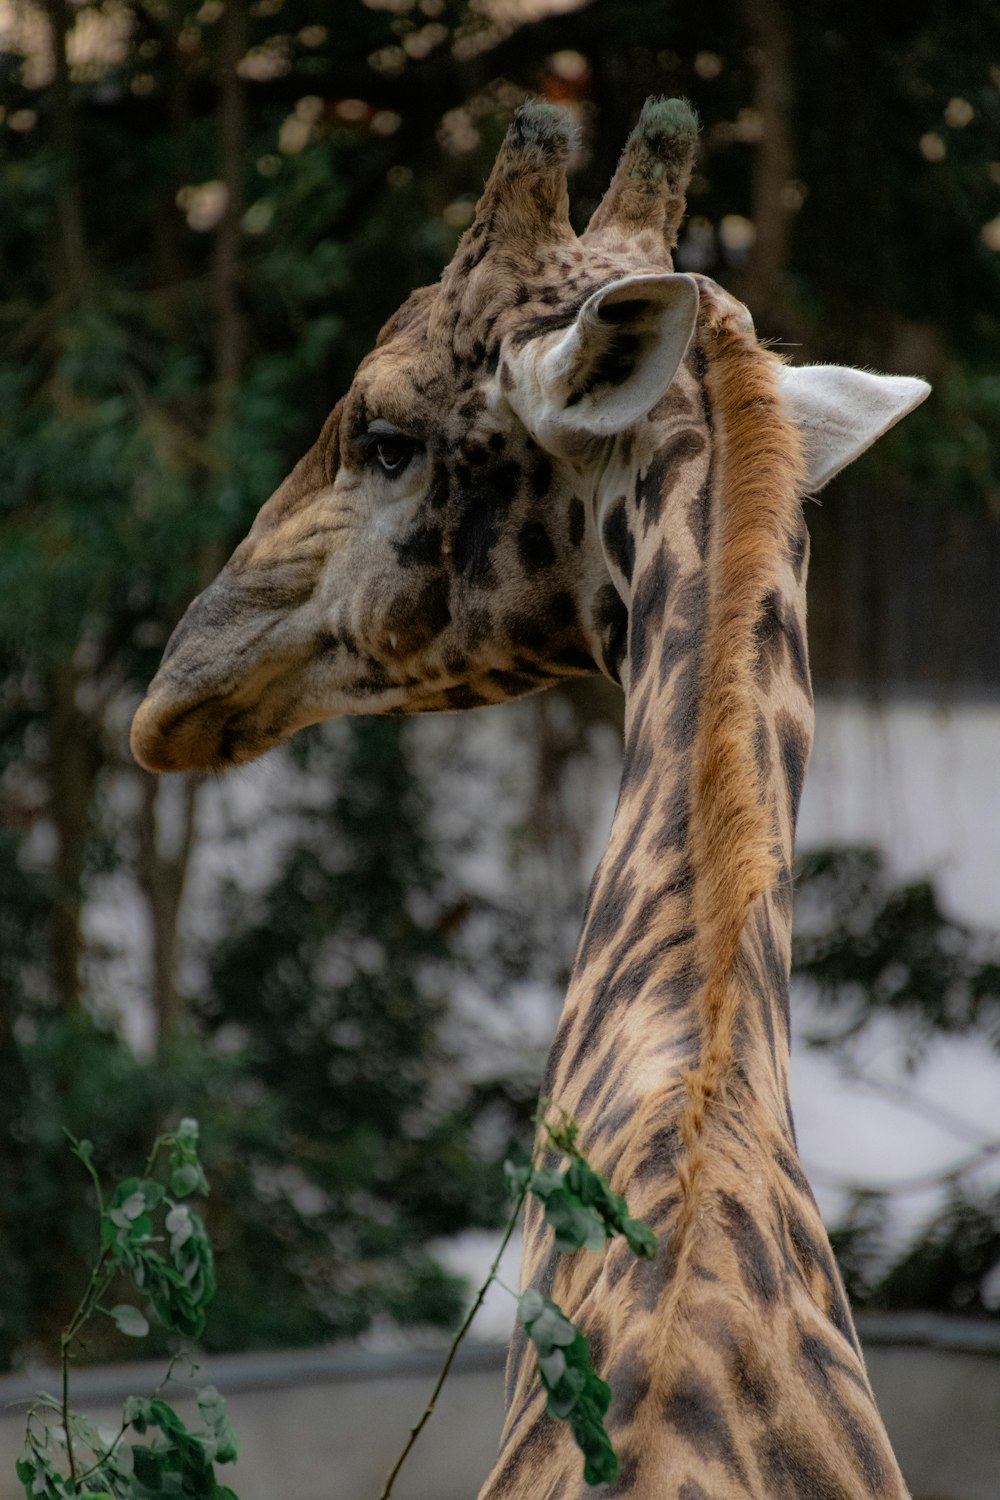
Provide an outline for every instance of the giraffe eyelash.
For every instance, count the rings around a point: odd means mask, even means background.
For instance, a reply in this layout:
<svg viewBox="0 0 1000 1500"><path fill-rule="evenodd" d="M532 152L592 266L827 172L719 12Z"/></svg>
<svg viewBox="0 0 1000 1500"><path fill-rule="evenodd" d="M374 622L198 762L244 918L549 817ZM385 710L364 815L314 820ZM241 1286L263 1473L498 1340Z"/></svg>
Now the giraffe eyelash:
<svg viewBox="0 0 1000 1500"><path fill-rule="evenodd" d="M366 432L353 439L350 446L353 452L362 464L379 469L387 478L396 478L404 472L422 445L418 439L398 429L388 422L380 419L371 423Z"/></svg>

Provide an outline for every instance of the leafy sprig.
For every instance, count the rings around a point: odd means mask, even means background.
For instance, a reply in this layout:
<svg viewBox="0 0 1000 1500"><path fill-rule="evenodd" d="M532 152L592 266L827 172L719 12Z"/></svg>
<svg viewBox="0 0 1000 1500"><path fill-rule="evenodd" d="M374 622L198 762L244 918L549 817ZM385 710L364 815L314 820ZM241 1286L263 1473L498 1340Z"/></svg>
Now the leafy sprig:
<svg viewBox="0 0 1000 1500"><path fill-rule="evenodd" d="M649 1226L629 1214L627 1203L587 1161L578 1148L578 1125L562 1110L555 1121L549 1118L547 1101L543 1103L535 1122L544 1141L569 1161L560 1169L539 1165L539 1144L527 1163L505 1162L504 1169L514 1202L499 1249L463 1323L454 1338L431 1397L387 1479L379 1500L390 1500L397 1475L433 1411L456 1354L491 1284L498 1281L498 1265L530 1193L542 1204L545 1220L554 1231L556 1250L566 1254L602 1250L608 1240L620 1234L639 1258L653 1258L658 1238ZM547 1395L546 1411L553 1419L567 1421L584 1460L584 1478L588 1486L611 1482L619 1475L619 1461L603 1423L613 1392L593 1367L586 1335L553 1300L530 1287L517 1297L519 1318L534 1349L539 1377Z"/></svg>
<svg viewBox="0 0 1000 1500"><path fill-rule="evenodd" d="M94 1316L107 1315L126 1337L146 1337L152 1322L193 1338L204 1329L206 1310L216 1288L212 1247L202 1219L187 1198L209 1191L198 1153L198 1122L184 1118L175 1131L157 1137L142 1175L118 1182L107 1200L93 1161L92 1143L70 1139L72 1150L91 1176L98 1205L100 1250L80 1303L61 1338L62 1398L40 1395L29 1412L25 1448L16 1470L28 1500L166 1500L237 1500L232 1491L216 1481L213 1464L234 1462L239 1446L221 1395L210 1385L195 1391L202 1428L191 1432L163 1394L178 1360L172 1360L163 1383L151 1397L127 1399L118 1430L104 1428L71 1408L69 1397L70 1362L83 1343L82 1332ZM125 1278L143 1307L125 1301L108 1308L104 1299L113 1282ZM153 1175L166 1152L166 1185ZM129 1430L140 1438L155 1432L148 1442L124 1442Z"/></svg>

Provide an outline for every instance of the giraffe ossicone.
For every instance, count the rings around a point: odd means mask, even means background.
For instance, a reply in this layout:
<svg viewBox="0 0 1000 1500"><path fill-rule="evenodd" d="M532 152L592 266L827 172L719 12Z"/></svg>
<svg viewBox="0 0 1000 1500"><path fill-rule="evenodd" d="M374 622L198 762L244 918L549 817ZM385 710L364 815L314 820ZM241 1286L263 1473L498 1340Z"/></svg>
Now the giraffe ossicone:
<svg viewBox="0 0 1000 1500"><path fill-rule="evenodd" d="M661 1236L656 1260L638 1263L622 1251L557 1258L538 1211L526 1215L523 1281L552 1296L588 1331L596 1364L615 1392L607 1423L623 1466L608 1494L639 1500L859 1500L907 1493L877 1411L828 1239L797 1157L789 1097L790 876L795 816L813 729L804 623L808 540L800 503L928 394L924 382L823 366L795 370L758 345L748 311L708 279L675 274L671 259L696 146L695 118L681 101L647 103L606 196L579 239L570 226L565 172L571 133L557 110L529 103L516 115L471 224L439 284L415 292L388 323L311 450L261 511L244 543L179 624L132 728L134 754L151 770L221 769L254 758L304 725L338 714L459 709L518 696L569 677L602 671L625 689L625 751L621 789L609 843L595 875L565 1006L548 1062L543 1091L576 1118L587 1156ZM571 1438L545 1416L528 1349L513 1341L501 1454L481 1500L569 1500L583 1489Z"/></svg>

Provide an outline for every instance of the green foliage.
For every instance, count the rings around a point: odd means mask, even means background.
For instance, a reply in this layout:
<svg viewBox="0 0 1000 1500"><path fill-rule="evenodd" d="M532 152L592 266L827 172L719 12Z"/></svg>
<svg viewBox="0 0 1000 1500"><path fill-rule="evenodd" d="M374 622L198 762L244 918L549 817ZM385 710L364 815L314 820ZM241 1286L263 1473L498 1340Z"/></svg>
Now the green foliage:
<svg viewBox="0 0 1000 1500"><path fill-rule="evenodd" d="M530 1173L529 1190L543 1203L546 1220L555 1232L555 1248L562 1253L572 1253L581 1248L601 1250L606 1239L623 1234L633 1253L642 1258L652 1259L656 1250L656 1237L646 1224L631 1217L624 1199L613 1192L605 1178L591 1167L576 1149L576 1126L565 1118L555 1125L543 1120L544 1127L553 1146L570 1157L569 1165L561 1171L539 1168ZM510 1180L517 1182L517 1171L513 1168Z"/></svg>
<svg viewBox="0 0 1000 1500"><path fill-rule="evenodd" d="M589 1486L613 1482L619 1472L619 1462L602 1422L611 1400L611 1389L595 1372L591 1363L588 1342L583 1332L564 1315L556 1304L530 1287L518 1298L519 1317L536 1352L539 1375L547 1392L546 1410L552 1418L569 1422L576 1442L584 1456L584 1479Z"/></svg>
<svg viewBox="0 0 1000 1500"><path fill-rule="evenodd" d="M215 1289L211 1246L198 1214L183 1199L194 1193L207 1194L208 1186L198 1152L198 1122L186 1116L175 1130L159 1137L151 1150L144 1175L118 1181L106 1203L90 1140L72 1141L73 1151L91 1176L99 1212L99 1248L84 1294L61 1338L63 1399L42 1395L29 1412L24 1453L16 1468L28 1499L133 1500L236 1500L231 1490L217 1482L213 1465L234 1462L240 1449L221 1394L211 1385L195 1391L201 1427L191 1432L161 1391L172 1379L176 1358L171 1361L164 1384L151 1397L127 1399L118 1431L105 1431L69 1405L70 1362L90 1321L103 1313L128 1337L145 1337L150 1321L132 1304L102 1305L107 1289L122 1277L164 1328L187 1337L200 1332ZM147 1443L123 1441L129 1430L143 1438L153 1428L161 1435ZM153 1174L166 1152L166 1186ZM155 1246L170 1242L166 1257Z"/></svg>
<svg viewBox="0 0 1000 1500"><path fill-rule="evenodd" d="M915 1068L936 1036L977 1034L1000 1052L1000 954L995 937L954 920L944 912L932 882L924 880L897 887L890 882L881 854L867 846L815 850L799 862L793 959L795 975L810 983L830 1020L812 1044L845 1052L880 1018L890 1016L900 1025L911 1066ZM899 1185L898 1190L942 1188L944 1201L903 1251L892 1231L893 1191L856 1190L830 1237L852 1301L857 1306L887 1309L927 1308L996 1317L1000 1309L987 1288L1000 1260L1000 1193L976 1182L974 1172L998 1154L1000 1143L985 1139L949 1168Z"/></svg>
<svg viewBox="0 0 1000 1500"><path fill-rule="evenodd" d="M15 1090L4 1102L17 1143L17 1169L4 1173L8 1184L0 1237L6 1280L0 1308L0 1354L8 1362L19 1350L37 1357L70 1315L75 1298L70 1279L74 1263L88 1254L91 1225L85 1205L65 1192L64 1131L94 1141L94 1155L125 1179L151 1121L178 1119L185 1105L202 1120L207 1141L205 1165L218 1189L192 1219L192 1235L180 1243L196 1162L185 1158L185 1137L179 1136L164 1195L149 1217L157 1239L140 1250L157 1297L170 1307L183 1303L186 1290L175 1281L205 1249L195 1218L221 1249L225 1267L209 1324L199 1336L194 1315L189 1330L209 1350L288 1346L361 1333L379 1316L407 1324L453 1323L461 1306L463 1284L423 1249L423 1236L471 1223L497 1222L503 1211L502 1168L475 1143L476 1096L433 1115L422 1138L407 1136L412 1094L398 1114L379 1119L369 1074L379 1058L360 1057L359 1128L331 1138L309 1119L278 1069L271 1078L249 1049L223 1052L181 1033L155 1058L137 1058L111 1033L80 1017L49 1017L0 1053L10 1063ZM106 1360L116 1349L111 1326L91 1329L87 1357ZM407 1065L416 1076L423 1033L410 1030ZM170 1349L163 1327L155 1320L148 1340L156 1354ZM212 1276L208 1259L195 1278ZM134 1254L128 1241L118 1253Z"/></svg>
<svg viewBox="0 0 1000 1500"><path fill-rule="evenodd" d="M944 913L932 882L923 879L897 888L890 883L880 851L865 846L815 850L801 860L793 962L796 974L814 984L822 1001L844 1021L825 1036L825 1045L837 1045L860 1033L877 1015L892 1014L907 1024L914 1059L935 1034L980 1031L1000 1052L1000 949L993 935L975 931Z"/></svg>
<svg viewBox="0 0 1000 1500"><path fill-rule="evenodd" d="M656 1252L657 1239L648 1225L629 1216L626 1202L611 1191L605 1179L588 1164L577 1146L578 1125L562 1110L555 1121L548 1119L548 1103L544 1100L534 1120L546 1144L571 1156L572 1186L565 1186L564 1175L538 1165L538 1148L527 1163L507 1159L503 1169L515 1202L492 1265L452 1343L432 1395L388 1477L379 1500L389 1500L398 1474L433 1411L458 1349L497 1274L500 1261L529 1194L534 1194L544 1206L547 1220L556 1230L556 1249L569 1255L581 1249L602 1249L606 1239L621 1233L637 1255L649 1258ZM517 1296L518 1317L535 1352L538 1375L547 1394L546 1411L552 1419L566 1421L584 1458L584 1480L589 1486L612 1482L618 1476L620 1465L603 1423L613 1393L593 1367L586 1335L553 1300L530 1287ZM549 1211L550 1204L556 1205L554 1220Z"/></svg>

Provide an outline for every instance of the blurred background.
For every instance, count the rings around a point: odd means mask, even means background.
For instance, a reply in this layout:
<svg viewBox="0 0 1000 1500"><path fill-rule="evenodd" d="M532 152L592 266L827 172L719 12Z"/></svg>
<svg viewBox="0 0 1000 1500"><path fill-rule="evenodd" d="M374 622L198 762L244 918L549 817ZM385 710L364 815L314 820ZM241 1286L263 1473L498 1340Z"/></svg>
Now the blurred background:
<svg viewBox="0 0 1000 1500"><path fill-rule="evenodd" d="M575 223L586 223L647 94L684 94L698 109L704 133L677 264L712 275L750 304L760 333L798 361L832 360L929 378L934 397L806 508L813 541L810 641L818 698L817 742L799 829L795 1090L802 1154L827 1216L853 1300L876 1328L969 1329L997 1396L1000 1261L1000 14L993 0L882 6L851 0L708 0L694 7L653 0L100 0L0 0L0 1257L0 1364L15 1371L52 1358L91 1250L94 1212L62 1131L93 1138L97 1161L124 1175L165 1120L194 1113L202 1122L221 1285L204 1343L211 1353L351 1342L358 1359L404 1359L454 1324L504 1214L502 1157L524 1139L572 957L584 890L611 818L619 759L620 698L597 681L503 708L424 722L345 720L307 731L257 765L219 780L152 779L129 760L127 726L174 623L314 436L383 322L413 286L436 278L465 227L513 108L529 93L565 105L581 129L570 177ZM512 1311L503 1301L476 1326L480 1340L504 1339ZM122 1357L114 1333L89 1358Z"/></svg>

